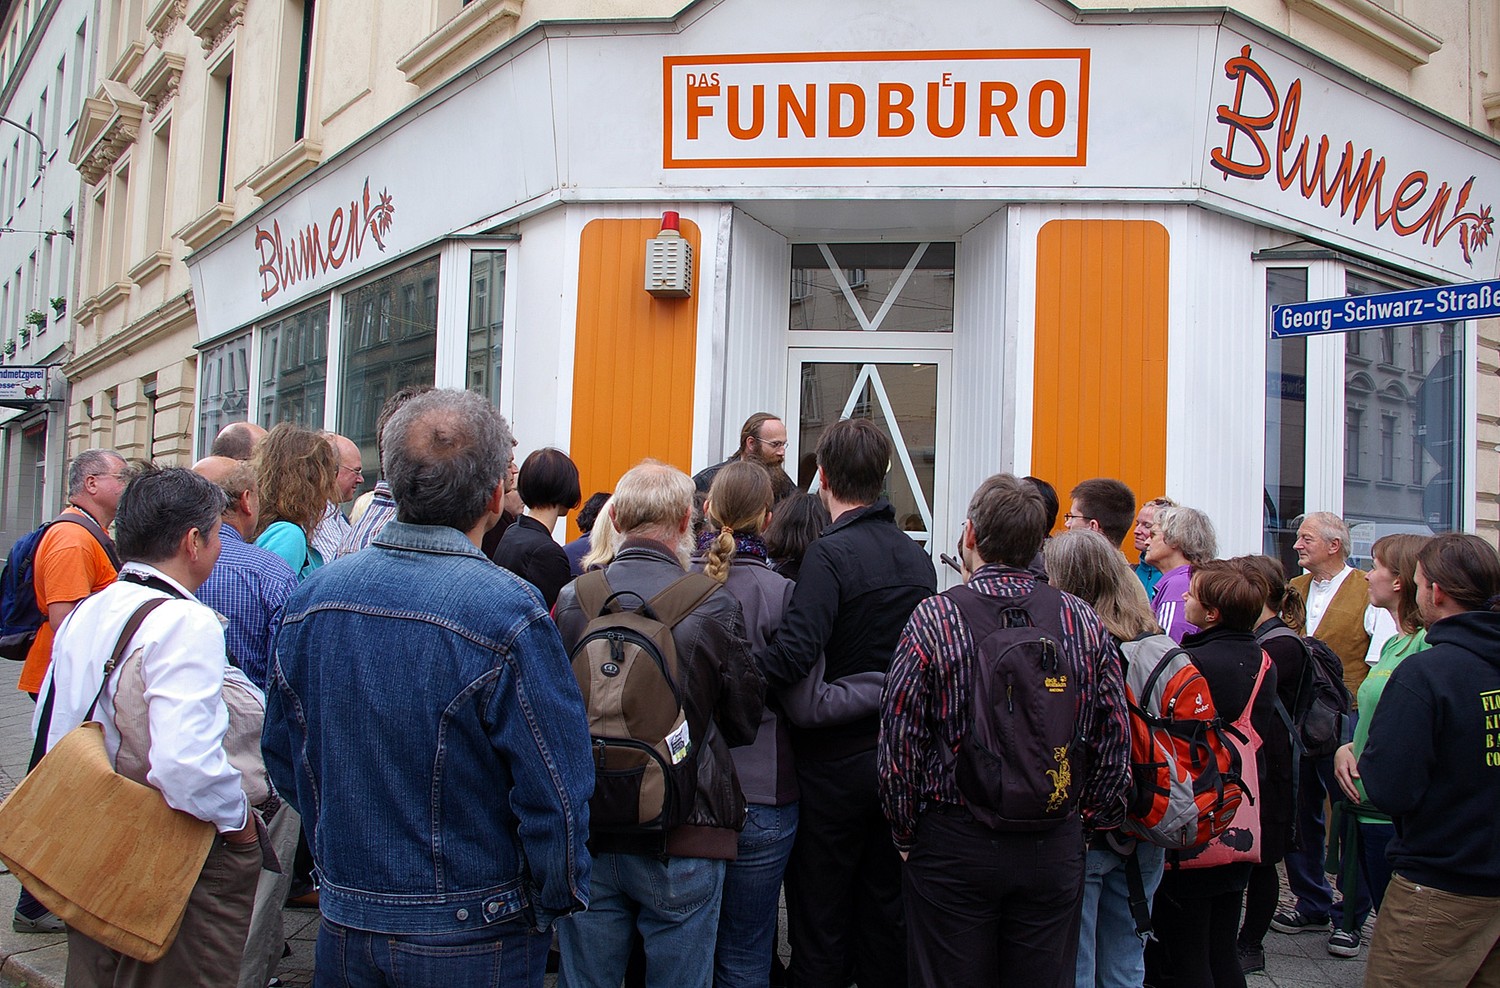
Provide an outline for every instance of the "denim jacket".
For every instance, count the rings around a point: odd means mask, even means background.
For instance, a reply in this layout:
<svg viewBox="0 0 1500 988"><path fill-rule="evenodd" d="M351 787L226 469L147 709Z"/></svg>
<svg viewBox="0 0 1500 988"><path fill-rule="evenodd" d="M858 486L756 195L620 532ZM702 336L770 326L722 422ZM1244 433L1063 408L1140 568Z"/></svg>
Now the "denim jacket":
<svg viewBox="0 0 1500 988"><path fill-rule="evenodd" d="M339 559L312 575L289 600L271 664L263 745L267 767L280 792L301 812L322 877L320 911L333 922L362 930L402 934L453 933L520 919L544 930L555 917L586 906L590 860L585 848L594 775L583 701L556 629L533 589L491 562L458 530L391 521L367 550Z"/></svg>

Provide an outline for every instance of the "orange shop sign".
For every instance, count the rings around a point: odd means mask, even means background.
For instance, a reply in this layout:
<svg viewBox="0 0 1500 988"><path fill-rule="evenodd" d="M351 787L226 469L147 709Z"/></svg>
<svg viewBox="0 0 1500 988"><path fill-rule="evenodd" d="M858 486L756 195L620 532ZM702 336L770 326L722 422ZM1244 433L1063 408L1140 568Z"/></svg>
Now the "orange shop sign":
<svg viewBox="0 0 1500 988"><path fill-rule="evenodd" d="M915 51L668 56L663 59L665 168L888 166L1082 166L1086 164L1089 79L1089 49L1011 49L1003 50Z"/></svg>

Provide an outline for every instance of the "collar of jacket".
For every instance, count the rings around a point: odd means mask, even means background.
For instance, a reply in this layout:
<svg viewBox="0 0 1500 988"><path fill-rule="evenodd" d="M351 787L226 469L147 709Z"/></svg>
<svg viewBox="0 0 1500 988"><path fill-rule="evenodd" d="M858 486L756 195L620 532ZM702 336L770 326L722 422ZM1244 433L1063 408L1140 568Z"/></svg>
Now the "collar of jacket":
<svg viewBox="0 0 1500 988"><path fill-rule="evenodd" d="M659 556L679 567L683 569L681 560L675 551L664 543L656 540L641 538L626 538L614 558L616 562L623 557L644 555Z"/></svg>
<svg viewBox="0 0 1500 988"><path fill-rule="evenodd" d="M877 498L873 503L864 506L848 510L824 529L823 535L827 535L849 525L868 518L879 520L883 519L894 524L895 519L894 508L885 498Z"/></svg>
<svg viewBox="0 0 1500 988"><path fill-rule="evenodd" d="M451 527L404 523L393 519L384 528L371 544L385 548L438 554L473 555L483 559L488 559L480 549L473 544L465 534Z"/></svg>

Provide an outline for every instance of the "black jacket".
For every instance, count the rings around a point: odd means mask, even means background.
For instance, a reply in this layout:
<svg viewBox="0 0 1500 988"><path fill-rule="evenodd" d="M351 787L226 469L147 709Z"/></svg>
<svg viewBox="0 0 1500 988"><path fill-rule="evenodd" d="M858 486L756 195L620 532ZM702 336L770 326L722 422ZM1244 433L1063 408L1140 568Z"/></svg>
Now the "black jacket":
<svg viewBox="0 0 1500 988"><path fill-rule="evenodd" d="M693 739L702 738L697 757L697 794L688 821L666 835L666 853L673 856L734 860L745 813L745 802L728 748L754 742L761 718L766 683L752 661L740 604L727 590L714 593L672 630L683 679L684 707ZM686 573L677 557L665 546L652 540L626 540L604 573L614 591L633 591L648 599ZM555 617L564 644L571 652L592 616L583 613L572 584L559 594ZM628 837L596 837L589 842L593 852L656 852Z"/></svg>
<svg viewBox="0 0 1500 988"><path fill-rule="evenodd" d="M1500 613L1468 612L1437 621L1427 630L1427 650L1406 658L1391 676L1374 711L1359 768L1370 802L1393 816L1396 832L1387 852L1395 872L1413 882L1458 895L1500 897L1500 727Z"/></svg>
<svg viewBox="0 0 1500 988"><path fill-rule="evenodd" d="M494 552L493 561L537 587L549 611L556 602L559 592L572 578L571 569L566 552L553 538L550 531L541 523L523 514L507 528Z"/></svg>
<svg viewBox="0 0 1500 988"><path fill-rule="evenodd" d="M822 655L825 659L825 680L831 682L858 672L886 672L903 628L918 603L937 592L935 569L926 551L895 525L894 509L883 499L842 514L812 543L802 561L793 596L776 635L759 657L768 682L774 687L786 687L804 678ZM844 725L794 730L793 739L798 758L833 759L875 748L879 729L878 713Z"/></svg>
<svg viewBox="0 0 1500 988"><path fill-rule="evenodd" d="M1262 864L1273 864L1282 860L1286 852L1294 847L1296 812L1291 790L1294 772L1293 756L1289 737L1287 747L1266 748L1265 766L1268 780L1272 784L1262 796ZM1290 716L1297 706L1297 695L1308 658L1305 648L1298 640L1283 635L1260 641L1261 648L1272 658L1276 673L1276 695ZM1278 617L1272 617L1254 629L1258 638L1276 627L1288 627ZM1306 772L1314 771L1310 763Z"/></svg>

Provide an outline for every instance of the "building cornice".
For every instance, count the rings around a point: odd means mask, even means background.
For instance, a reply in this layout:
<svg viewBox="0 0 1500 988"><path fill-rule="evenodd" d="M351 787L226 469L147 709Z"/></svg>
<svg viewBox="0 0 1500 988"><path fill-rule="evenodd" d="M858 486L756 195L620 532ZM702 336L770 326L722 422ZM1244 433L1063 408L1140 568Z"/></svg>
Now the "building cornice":
<svg viewBox="0 0 1500 988"><path fill-rule="evenodd" d="M147 13L145 25L158 47L162 47L170 31L185 15L187 0L158 0Z"/></svg>
<svg viewBox="0 0 1500 988"><path fill-rule="evenodd" d="M443 77L445 68L453 68L462 63L463 56L478 56L481 44L495 41L506 27L513 32L521 13L524 0L471 0L460 12L397 61L397 68L404 73L408 82L425 87Z"/></svg>
<svg viewBox="0 0 1500 988"><path fill-rule="evenodd" d="M250 176L246 181L253 193L263 200L270 199L304 175L314 170L322 159L322 143L305 138L296 142L285 152Z"/></svg>
<svg viewBox="0 0 1500 988"><path fill-rule="evenodd" d="M1370 0L1285 0L1287 7L1335 30L1369 50L1408 71L1429 61L1431 56L1442 47L1443 41L1400 15Z"/></svg>
<svg viewBox="0 0 1500 988"><path fill-rule="evenodd" d="M195 307L192 292L188 290L170 300L114 334L86 352L75 355L62 364L63 372L70 382L76 383L82 377L99 371L111 363L173 334L195 322Z"/></svg>
<svg viewBox="0 0 1500 988"><path fill-rule="evenodd" d="M220 202L214 204L205 212L177 231L174 236L183 241L190 252L196 250L233 225L234 219L234 208L228 204Z"/></svg>
<svg viewBox="0 0 1500 988"><path fill-rule="evenodd" d="M148 115L154 118L164 104L170 101L178 91L180 80L185 64L184 56L176 52L162 51L142 74L138 84L138 92L146 106Z"/></svg>
<svg viewBox="0 0 1500 988"><path fill-rule="evenodd" d="M95 95L84 100L69 157L88 185L96 185L120 156L138 137L146 106L127 86L112 80L105 80Z"/></svg>
<svg viewBox="0 0 1500 988"><path fill-rule="evenodd" d="M211 54L217 50L242 21L247 0L201 0L186 14L186 22L189 28L199 39L205 53Z"/></svg>

